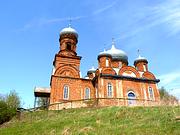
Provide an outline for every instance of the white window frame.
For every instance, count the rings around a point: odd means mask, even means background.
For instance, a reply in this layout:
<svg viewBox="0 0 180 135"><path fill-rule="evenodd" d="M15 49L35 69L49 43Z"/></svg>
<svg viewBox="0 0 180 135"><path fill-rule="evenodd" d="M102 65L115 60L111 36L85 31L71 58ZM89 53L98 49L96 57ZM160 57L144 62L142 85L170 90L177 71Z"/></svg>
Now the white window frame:
<svg viewBox="0 0 180 135"><path fill-rule="evenodd" d="M90 95L91 91L90 93L90 88L86 87L85 90L84 98L86 99L90 99ZM87 92L88 89L88 95L87 95L86 91Z"/></svg>
<svg viewBox="0 0 180 135"><path fill-rule="evenodd" d="M106 67L109 67L109 60L107 56L106 59Z"/></svg>
<svg viewBox="0 0 180 135"><path fill-rule="evenodd" d="M68 100L69 98L69 86L68 85L64 85L63 90L63 99ZM67 95L66 93L67 91Z"/></svg>
<svg viewBox="0 0 180 135"><path fill-rule="evenodd" d="M112 83L109 82L107 86L107 97L112 98L113 96L113 88ZM110 88L112 89L109 89ZM110 95L110 93L111 93L111 94Z"/></svg>
<svg viewBox="0 0 180 135"><path fill-rule="evenodd" d="M153 88L151 86L148 87L148 95L149 95L149 98L150 100L154 100L154 91ZM152 90L152 95L150 94L150 89ZM151 97L152 96L152 97Z"/></svg>
<svg viewBox="0 0 180 135"><path fill-rule="evenodd" d="M147 71L146 66L147 65L143 65L143 68L145 72Z"/></svg>

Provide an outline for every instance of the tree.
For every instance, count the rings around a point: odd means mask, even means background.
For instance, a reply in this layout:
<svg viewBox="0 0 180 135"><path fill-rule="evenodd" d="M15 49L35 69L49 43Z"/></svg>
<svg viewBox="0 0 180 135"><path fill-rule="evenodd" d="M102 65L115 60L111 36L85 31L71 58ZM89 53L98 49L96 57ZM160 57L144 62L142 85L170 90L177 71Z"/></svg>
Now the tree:
<svg viewBox="0 0 180 135"><path fill-rule="evenodd" d="M13 108L15 109L20 107L21 105L20 101L20 97L18 95L15 91L16 90L14 90L10 91L10 92L6 97L5 99L8 106L8 107Z"/></svg>
<svg viewBox="0 0 180 135"><path fill-rule="evenodd" d="M4 124L3 123L8 121L12 119L12 117L16 115L16 110L19 106L20 108L21 103L20 102L20 98L16 92L15 91L14 89L13 91L9 91L11 92L5 96L1 95L0 96L0 124Z"/></svg>
<svg viewBox="0 0 180 135"><path fill-rule="evenodd" d="M160 94L160 98L163 103L168 104L173 104L178 103L178 99L174 96L168 93L168 91L163 87L162 86L159 90Z"/></svg>
<svg viewBox="0 0 180 135"><path fill-rule="evenodd" d="M43 109L47 108L49 103L49 99L46 97L39 97L38 99L38 103L37 101L39 108L40 106L42 110Z"/></svg>

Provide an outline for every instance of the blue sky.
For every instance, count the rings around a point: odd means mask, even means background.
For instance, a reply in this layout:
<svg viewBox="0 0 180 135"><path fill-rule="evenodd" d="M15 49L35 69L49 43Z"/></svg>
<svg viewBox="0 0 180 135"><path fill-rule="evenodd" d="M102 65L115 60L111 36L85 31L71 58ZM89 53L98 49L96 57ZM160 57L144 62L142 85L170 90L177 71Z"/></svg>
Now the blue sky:
<svg viewBox="0 0 180 135"><path fill-rule="evenodd" d="M17 0L12 1L9 0L5 1L1 1L0 8L0 61L1 65L0 76L0 93L5 94L12 90L16 90L23 101L23 107L32 107L34 100L33 91L35 86L40 86L49 87L51 72L55 53L59 52L59 32L68 25L70 17L72 21L72 27L78 31L79 39L77 50L78 55L82 56L81 65L81 71L83 76L85 76L87 70L93 66L97 67L97 54L105 49L110 49L112 38L115 38L116 48L124 50L128 55L129 61L129 65L133 65L133 61L137 56L137 50L140 49L141 55L147 58L149 62L149 70L155 74L157 78L161 79L159 87L164 86L171 93L179 97L180 99L180 44L180 0L113 0L98 0L94 1L90 0L52 0L38 0L40 1L31 0L27 1Z"/></svg>

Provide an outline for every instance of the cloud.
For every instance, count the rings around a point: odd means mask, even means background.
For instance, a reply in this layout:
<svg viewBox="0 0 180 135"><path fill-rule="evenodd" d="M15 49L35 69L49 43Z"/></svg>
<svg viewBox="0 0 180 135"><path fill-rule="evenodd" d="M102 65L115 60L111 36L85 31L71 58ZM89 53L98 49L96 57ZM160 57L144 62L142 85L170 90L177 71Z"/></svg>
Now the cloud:
<svg viewBox="0 0 180 135"><path fill-rule="evenodd" d="M69 20L73 21L85 18L88 16L76 16L74 17L60 18L49 19L43 22L43 24L57 23L59 22L66 21L71 21Z"/></svg>
<svg viewBox="0 0 180 135"><path fill-rule="evenodd" d="M152 15L154 19L152 25L155 25L164 24L168 27L170 34L171 35L175 35L180 33L180 7L179 9L180 5L180 1L178 0L166 0L166 1L160 4L159 5L152 8L151 9L153 14Z"/></svg>
<svg viewBox="0 0 180 135"><path fill-rule="evenodd" d="M131 25L135 27L121 33L122 36L116 38L121 39L132 37L143 31L160 25L164 27L168 32L167 36L172 36L180 34L180 0L166 0L154 6L148 7L143 7L139 10L135 12L133 18L135 18L135 19Z"/></svg>
<svg viewBox="0 0 180 135"><path fill-rule="evenodd" d="M107 5L104 7L98 9L93 12L92 15L96 15L104 12L113 7L117 2L117 0L112 3L108 5Z"/></svg>
<svg viewBox="0 0 180 135"><path fill-rule="evenodd" d="M162 84L164 85L168 85L169 83L173 83L174 81L179 80L180 82L180 72L170 72L172 73L165 74L158 77L160 79L161 79Z"/></svg>
<svg viewBox="0 0 180 135"><path fill-rule="evenodd" d="M25 31L32 28L37 27L41 27L45 25L56 23L67 21L67 22L71 20L72 21L78 20L88 17L86 16L74 16L76 17L71 17L59 18L55 18L49 19L41 18L33 20L23 26L23 28L20 28L19 31Z"/></svg>
<svg viewBox="0 0 180 135"><path fill-rule="evenodd" d="M172 72L162 75L158 76L159 80L160 78L160 82L159 84L161 88L162 86L166 88L169 92L180 99L180 71L175 71L177 72Z"/></svg>
<svg viewBox="0 0 180 135"><path fill-rule="evenodd" d="M24 27L18 30L20 31L25 31L31 28L35 27L39 27L50 24L61 22L67 21L71 20L74 21L86 18L89 18L95 15L101 14L102 13L113 7L117 2L117 0L115 1L110 4L100 8L96 10L88 15L83 16L85 15L83 15L72 17L59 18L55 18L49 19L41 18L34 20L31 21L23 26Z"/></svg>

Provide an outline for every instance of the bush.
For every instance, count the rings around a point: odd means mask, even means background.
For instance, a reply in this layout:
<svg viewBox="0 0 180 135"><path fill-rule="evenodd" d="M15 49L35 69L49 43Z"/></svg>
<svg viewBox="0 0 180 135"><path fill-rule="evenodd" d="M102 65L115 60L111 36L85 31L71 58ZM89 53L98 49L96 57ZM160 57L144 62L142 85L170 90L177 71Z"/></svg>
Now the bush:
<svg viewBox="0 0 180 135"><path fill-rule="evenodd" d="M7 104L10 108L14 108L15 109L20 107L20 99L18 95L15 91L14 89L13 91L9 91L11 92L6 96L5 100Z"/></svg>
<svg viewBox="0 0 180 135"><path fill-rule="evenodd" d="M9 121L15 114L16 116L16 110L12 108L8 107L7 103L5 101L1 100L0 101L0 124L2 124L7 121Z"/></svg>
<svg viewBox="0 0 180 135"><path fill-rule="evenodd" d="M16 110L19 106L20 108L20 99L18 95L15 91L11 91L8 95L4 97L5 98L0 97L0 124L4 124L3 123L8 121L12 119L12 117L16 115Z"/></svg>

